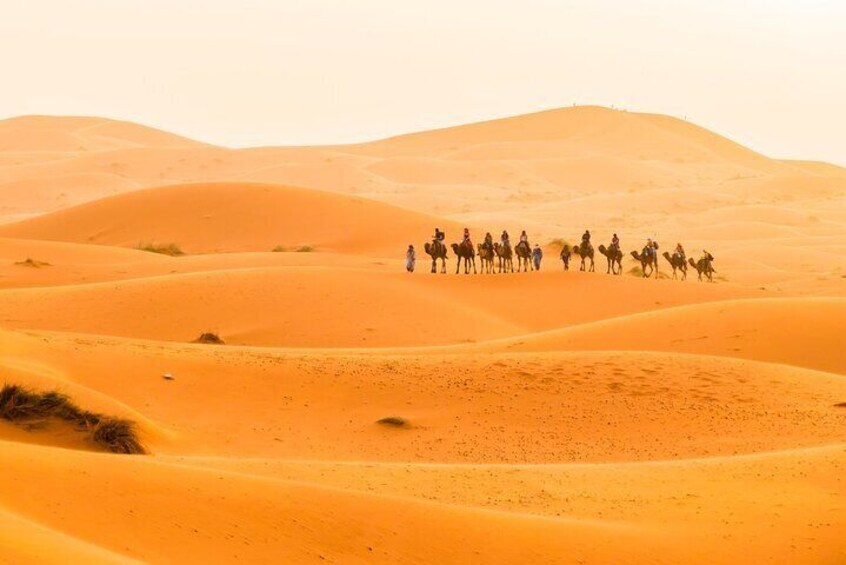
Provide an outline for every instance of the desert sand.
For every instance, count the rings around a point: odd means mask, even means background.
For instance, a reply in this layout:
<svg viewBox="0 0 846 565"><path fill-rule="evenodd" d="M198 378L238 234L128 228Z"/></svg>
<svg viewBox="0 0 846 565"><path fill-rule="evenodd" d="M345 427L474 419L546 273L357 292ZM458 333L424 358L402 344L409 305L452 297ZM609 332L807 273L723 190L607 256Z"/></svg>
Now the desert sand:
<svg viewBox="0 0 846 565"><path fill-rule="evenodd" d="M575 107L352 145L226 149L131 123L97 118L29 116L0 121L0 368L4 382L63 392L85 409L135 421L148 455L107 454L75 430L48 422L34 430L0 419L0 563L132 562L381 563L846 563L846 170L832 164L769 158L693 124L668 116L630 113L597 107ZM453 243L466 225L478 242L485 231L526 231L547 252L540 273L456 275L452 252L445 274L432 274L423 246L437 225ZM706 249L715 256L715 282L674 280L663 257L657 278L643 278L628 253L621 276L607 275L605 257L596 255L596 272L564 271L557 255L562 242L574 243L588 227L599 245L618 232L626 254L654 238L669 252L680 241L694 258ZM410 243L418 249L417 272L404 272L404 251ZM218 334L226 345L191 343L204 331ZM171 245L185 254L173 257L143 248ZM402 418L400 427L376 423L386 417Z"/></svg>

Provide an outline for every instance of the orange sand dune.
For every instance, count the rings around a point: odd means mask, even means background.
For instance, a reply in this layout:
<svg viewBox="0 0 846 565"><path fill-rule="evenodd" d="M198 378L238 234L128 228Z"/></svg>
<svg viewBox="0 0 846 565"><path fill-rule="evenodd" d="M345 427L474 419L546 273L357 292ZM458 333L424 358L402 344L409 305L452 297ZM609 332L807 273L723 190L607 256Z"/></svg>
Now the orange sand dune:
<svg viewBox="0 0 846 565"><path fill-rule="evenodd" d="M846 178L841 167L818 163L769 159L706 130L668 116L631 113L596 107L575 107L408 135L364 144L317 147L261 148L238 150L145 137L143 127L105 120L97 121L56 118L24 118L18 125L37 137L42 131L105 132L127 141L103 149L66 152L63 158L33 159L33 152L0 152L0 221L6 222L94 200L112 192L189 182L265 182L368 197L386 203L492 231L528 229L533 240L543 242L562 237L572 240L588 226L603 239L620 231L627 249L637 248L649 235L664 243L682 241L690 249L711 249L723 261L738 263L744 258L729 245L735 238L753 240L774 249L782 246L784 238L794 239L797 246L812 247L820 233L842 235L846 225L843 215ZM836 285L818 283L818 276L828 277L830 260L811 261L804 272L815 274L806 281L785 276L782 280L792 291L805 294L831 293ZM772 222L752 208L789 209L805 221ZM784 259L776 255L762 267L761 273L782 270ZM702 213L714 209L723 211L713 221ZM751 277L737 281L752 286Z"/></svg>
<svg viewBox="0 0 846 565"><path fill-rule="evenodd" d="M26 271L28 280L45 279L40 288L11 288L0 292L0 323L9 328L42 329L187 342L205 331L215 331L230 343L295 347L371 347L439 345L485 341L674 306L750 296L750 291L730 286L682 284L671 281L647 281L632 277L614 277L558 272L504 276L470 277L411 275L377 265L370 267L332 265L254 267L202 270L211 260L199 261L197 270L182 268L184 274L170 274L181 267L182 258L155 263L155 270L170 272L157 277L148 262L123 266L125 281L52 287L48 281L52 267L37 269L15 266ZM133 271L151 276L132 278ZM118 277L110 273L106 280Z"/></svg>
<svg viewBox="0 0 846 565"><path fill-rule="evenodd" d="M51 534L50 544L66 543L67 535L88 547L144 560L179 560L214 554L216 561L257 560L269 554L294 559L402 561L510 561L530 554L546 561L566 553L590 561L614 560L622 538L628 560L702 561L704 546L710 561L730 562L740 551L756 560L788 555L797 561L836 560L844 554L837 533L844 523L839 496L844 459L842 416L833 404L842 397L844 377L784 366L698 356L615 352L470 356L433 354L374 357L364 351L332 354L134 342L116 339L2 332L0 340L4 360L38 359L37 384L60 377L140 411L171 432L167 438L147 437L149 447L168 456L124 457L0 441L4 463L0 479L16 487L3 494L6 511ZM374 422L384 415L404 416L412 423L410 429L384 429ZM94 491L111 502L107 513L90 503ZM502 546L490 544L493 529L508 537ZM604 464L546 466L567 461L596 461ZM164 370L176 376L172 382L161 379ZM58 469L62 482L49 479ZM179 499L175 507L161 502Z"/></svg>
<svg viewBox="0 0 846 565"><path fill-rule="evenodd" d="M70 152L104 150L135 146L152 147L197 145L199 143L170 133L128 122L117 121L93 117L34 116L23 116L0 121L0 151L66 151Z"/></svg>
<svg viewBox="0 0 846 565"><path fill-rule="evenodd" d="M381 563L470 562L510 563L527 558L538 561L551 561L563 555L604 562L616 554L615 544L625 543L629 557L646 560L653 551L659 551L671 561L682 559L686 552L654 529L585 520L555 519L444 505L423 500L380 496L273 479L159 463L154 459L109 459L69 452L56 461L51 452L32 447L15 449L0 441L0 451L4 457L3 481L16 487L9 498L16 511L36 516L46 527L65 530L102 548L103 554L117 553L144 561L285 562L377 562ZM97 512L89 502L97 497L111 500L109 512ZM182 502L175 506L157 503L147 495L151 492ZM66 478L61 484L47 479L56 471ZM126 531L133 531L131 544L123 538ZM47 505L49 500L64 500L64 505ZM31 485L44 483L45 487L34 491ZM508 530L508 537L493 534Z"/></svg>
<svg viewBox="0 0 846 565"><path fill-rule="evenodd" d="M186 252L201 253L244 251L269 251L280 244L290 247L312 246L322 250L368 252L372 254L402 255L407 244L423 239L438 225L457 235L461 227L435 218L358 198L347 197L310 190L272 185L227 183L182 185L135 192L106 199L12 225L0 227L0 236L127 246L136 246L143 242L176 243Z"/></svg>
<svg viewBox="0 0 846 565"><path fill-rule="evenodd" d="M295 247L284 252L230 253L219 255L197 255L176 257L134 249L96 245L34 240L0 238L0 288L16 288L78 285L99 282L191 273L282 267L311 267L356 268L382 272L396 270L398 263L357 255L343 255L325 252L297 252Z"/></svg>
<svg viewBox="0 0 846 565"><path fill-rule="evenodd" d="M234 149L211 146L134 124L97 118L26 117L0 121L0 381L67 393L81 408L135 421L149 455L111 455L67 423L0 423L0 562L365 562L404 563L625 562L630 563L845 562L846 364L842 351L846 312L846 172L833 164L770 159L698 126L666 116L575 107L349 145ZM522 228L547 252L541 273L456 276L452 252L445 275L432 275L421 247L437 225L455 242L466 224L475 238L507 228L515 240ZM596 246L618 232L627 253L654 237L669 252L680 241L694 259L707 249L716 257L715 283L670 280L667 261L660 259L660 280L641 278L638 264L626 254L621 277L605 275L606 259L597 254L597 273L562 272L560 244L576 242L587 227ZM171 257L134 249L142 243L179 245L189 255ZM409 242L418 247L418 271L405 274L402 257ZM202 332L217 332L227 345L189 344Z"/></svg>
<svg viewBox="0 0 846 565"><path fill-rule="evenodd" d="M439 465L406 463L386 464L311 461L293 462L266 459L242 460L227 458L173 458L173 462L211 467L255 475L324 484L357 491L427 499L443 503L542 516L597 520L661 530L676 540L685 540L688 552L683 561L730 561L732 555L743 554L746 561L765 561L774 554L794 562L836 562L844 556L837 538L844 525L839 515L843 465L846 446L840 444L818 448L783 451L742 456L641 463L538 465ZM818 512L823 511L834 521L819 522ZM782 494L774 501L773 490Z"/></svg>
<svg viewBox="0 0 846 565"><path fill-rule="evenodd" d="M781 363L838 373L846 374L846 356L843 352L844 336L846 332L846 298L790 298L725 301L679 307L610 319L521 338L509 344L501 343L490 346L497 351L506 348L513 351L596 350L670 351L716 355Z"/></svg>
<svg viewBox="0 0 846 565"><path fill-rule="evenodd" d="M425 352L371 356L366 351L310 352L137 342L108 338L46 334L23 335L3 333L4 357L28 369L14 378L44 388L48 379L99 392L104 400L81 394L88 404L111 399L115 407L97 404L99 410L143 412L149 443L156 452L236 456L391 461L548 463L574 461L625 461L727 455L825 444L843 440L842 410L833 406L843 400L843 377L799 368L712 357L662 353L606 352L466 355ZM401 416L412 422L409 430L384 429L374 423L385 416ZM40 366L26 366L26 359L39 359ZM174 382L161 379L166 372L176 376Z"/></svg>
<svg viewBox="0 0 846 565"><path fill-rule="evenodd" d="M61 565L69 562L90 563L125 563L133 561L117 552L111 552L101 547L86 542L63 533L59 530L50 528L0 508L0 546L3 550L3 562L19 564L52 564Z"/></svg>
<svg viewBox="0 0 846 565"><path fill-rule="evenodd" d="M583 106L548 111L433 131L405 135L366 145L363 149L368 154L419 155L448 155L460 148L489 143L537 142L560 141L572 143L583 154L604 152L643 159L671 160L677 158L692 160L720 159L750 168L781 169L781 165L713 133L678 119L665 116L617 111L601 107Z"/></svg>

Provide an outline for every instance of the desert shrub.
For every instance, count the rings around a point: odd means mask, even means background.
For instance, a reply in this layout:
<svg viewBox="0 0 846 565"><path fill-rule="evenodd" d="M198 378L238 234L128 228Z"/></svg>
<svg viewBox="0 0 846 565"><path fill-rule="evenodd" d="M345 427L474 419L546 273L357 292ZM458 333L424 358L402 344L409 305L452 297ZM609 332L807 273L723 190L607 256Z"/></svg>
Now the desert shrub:
<svg viewBox="0 0 846 565"><path fill-rule="evenodd" d="M130 454L141 454L146 452L143 446L139 441L134 422L125 419L105 418L95 425L91 436L94 442L102 446L113 453Z"/></svg>
<svg viewBox="0 0 846 565"><path fill-rule="evenodd" d="M306 252L312 252L314 251L314 247L308 245L304 245L297 248L296 251L301 253Z"/></svg>
<svg viewBox="0 0 846 565"><path fill-rule="evenodd" d="M156 253L175 257L176 256L181 256L185 254L177 244L172 242L167 244L145 243L141 243L136 248L144 251Z"/></svg>
<svg viewBox="0 0 846 565"><path fill-rule="evenodd" d="M29 257L24 261L16 262L15 265L28 267L35 268L41 268L47 266L51 266L49 262L40 261Z"/></svg>
<svg viewBox="0 0 846 565"><path fill-rule="evenodd" d="M272 252L287 252L288 250L287 246L279 245L272 249Z"/></svg>
<svg viewBox="0 0 846 565"><path fill-rule="evenodd" d="M54 418L74 425L79 431L87 433L92 441L111 452L130 454L142 454L146 451L139 439L135 425L132 421L113 418L81 409L70 400L68 396L56 391L38 393L17 385L6 384L0 391L0 418L17 423Z"/></svg>
<svg viewBox="0 0 846 565"><path fill-rule="evenodd" d="M408 421L402 417L394 416L388 416L390 417L385 417L377 421L378 424L395 427L408 427Z"/></svg>
<svg viewBox="0 0 846 565"><path fill-rule="evenodd" d="M193 343L224 345L225 343L221 337L215 333L210 332L206 332L201 334L198 338L193 341Z"/></svg>

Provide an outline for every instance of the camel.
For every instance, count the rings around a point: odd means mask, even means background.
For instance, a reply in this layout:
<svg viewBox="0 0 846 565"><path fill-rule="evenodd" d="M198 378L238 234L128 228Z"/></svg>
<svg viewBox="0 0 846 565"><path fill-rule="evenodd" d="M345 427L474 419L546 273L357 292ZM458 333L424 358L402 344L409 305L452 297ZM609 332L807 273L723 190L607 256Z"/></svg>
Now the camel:
<svg viewBox="0 0 846 565"><path fill-rule="evenodd" d="M437 267L436 263L439 258L442 263L442 268L441 273L446 274L447 247L440 241L436 241L434 242L429 242L425 243L424 248L425 252L432 257L432 262L431 273L437 273Z"/></svg>
<svg viewBox="0 0 846 565"><path fill-rule="evenodd" d="M518 259L518 265L517 272L521 272L522 269L526 272L534 269L532 262L532 255L531 248L528 242L519 242L515 248L515 253Z"/></svg>
<svg viewBox="0 0 846 565"><path fill-rule="evenodd" d="M656 280L658 277L658 267L657 252L654 248L649 254L646 246L640 254L636 251L632 251L631 254L635 259L640 262L644 278L650 277L654 271ZM649 272L647 273L647 267L649 267Z"/></svg>
<svg viewBox="0 0 846 565"><path fill-rule="evenodd" d="M616 275L622 274L622 260L623 254L619 247L614 247L606 249L604 245L601 244L597 247L599 252L606 257L608 265L607 273L612 273Z"/></svg>
<svg viewBox="0 0 846 565"><path fill-rule="evenodd" d="M514 271L512 254L512 250L510 246L506 246L500 243L494 243L494 252L498 258L499 266L499 272L502 273L504 269L507 273L509 270L513 273Z"/></svg>
<svg viewBox="0 0 846 565"><path fill-rule="evenodd" d="M714 258L709 252L704 256L695 262L693 258L689 258L689 264L698 272L698 280L702 281L703 273L709 282L713 282L713 274L716 272L712 265Z"/></svg>
<svg viewBox="0 0 846 565"><path fill-rule="evenodd" d="M585 258L590 259L590 263L589 272L595 272L594 255L594 249L592 245L583 241L580 245L573 245L572 252L580 257L581 261L580 267L580 271L585 271L586 269Z"/></svg>
<svg viewBox="0 0 846 565"><path fill-rule="evenodd" d="M494 257L496 256L495 251L493 246L487 246L483 244L478 244L478 253L481 263L481 269L482 273L486 272L490 274L495 272L494 269Z"/></svg>
<svg viewBox="0 0 846 565"><path fill-rule="evenodd" d="M470 245L453 243L452 248L457 257L456 272L458 275L462 259L464 258L465 274L469 274L469 266L472 264L474 274L477 273L474 248Z"/></svg>
<svg viewBox="0 0 846 565"><path fill-rule="evenodd" d="M669 262L672 267L673 273L673 278L677 280L677 271L681 271L681 279L682 281L686 280L687 270L687 264L679 253L675 253L671 256L666 250L662 255Z"/></svg>

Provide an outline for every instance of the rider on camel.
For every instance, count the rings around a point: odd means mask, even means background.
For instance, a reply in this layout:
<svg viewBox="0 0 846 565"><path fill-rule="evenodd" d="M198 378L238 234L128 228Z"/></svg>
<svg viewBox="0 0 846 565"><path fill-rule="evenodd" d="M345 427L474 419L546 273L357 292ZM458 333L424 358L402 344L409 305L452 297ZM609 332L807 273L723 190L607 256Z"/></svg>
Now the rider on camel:
<svg viewBox="0 0 846 565"><path fill-rule="evenodd" d="M487 232L484 239L484 247L489 250L493 251L493 241L492 236L490 232Z"/></svg>
<svg viewBox="0 0 846 565"><path fill-rule="evenodd" d="M620 240L617 234L615 233L614 232L611 242L610 247L612 252L617 252L620 248Z"/></svg>
<svg viewBox="0 0 846 565"><path fill-rule="evenodd" d="M592 247L591 243L590 242L591 236L590 231L586 229L585 233L582 236L582 247L585 249L591 249Z"/></svg>
<svg viewBox="0 0 846 565"><path fill-rule="evenodd" d="M644 249L644 253L649 256L653 256L655 253L655 247L652 239L648 237L647 242L647 243Z"/></svg>
<svg viewBox="0 0 846 565"><path fill-rule="evenodd" d="M468 228L464 228L463 240L462 245L463 245L471 249L473 248L473 246L470 237L470 233Z"/></svg>
<svg viewBox="0 0 846 565"><path fill-rule="evenodd" d="M525 245L527 251L530 250L527 233L524 229L521 233L520 238L519 245Z"/></svg>
<svg viewBox="0 0 846 565"><path fill-rule="evenodd" d="M508 232L504 229L501 235L501 242L503 246L504 247L510 249L511 245L510 244L510 238Z"/></svg>
<svg viewBox="0 0 846 565"><path fill-rule="evenodd" d="M682 262L686 262L686 254L684 249L681 243L677 243L677 245L675 249L675 254L679 255L682 261Z"/></svg>
<svg viewBox="0 0 846 565"><path fill-rule="evenodd" d="M435 229L435 233L432 239L433 243L437 243L439 242L442 244L445 238L445 233L438 228L436 227Z"/></svg>

